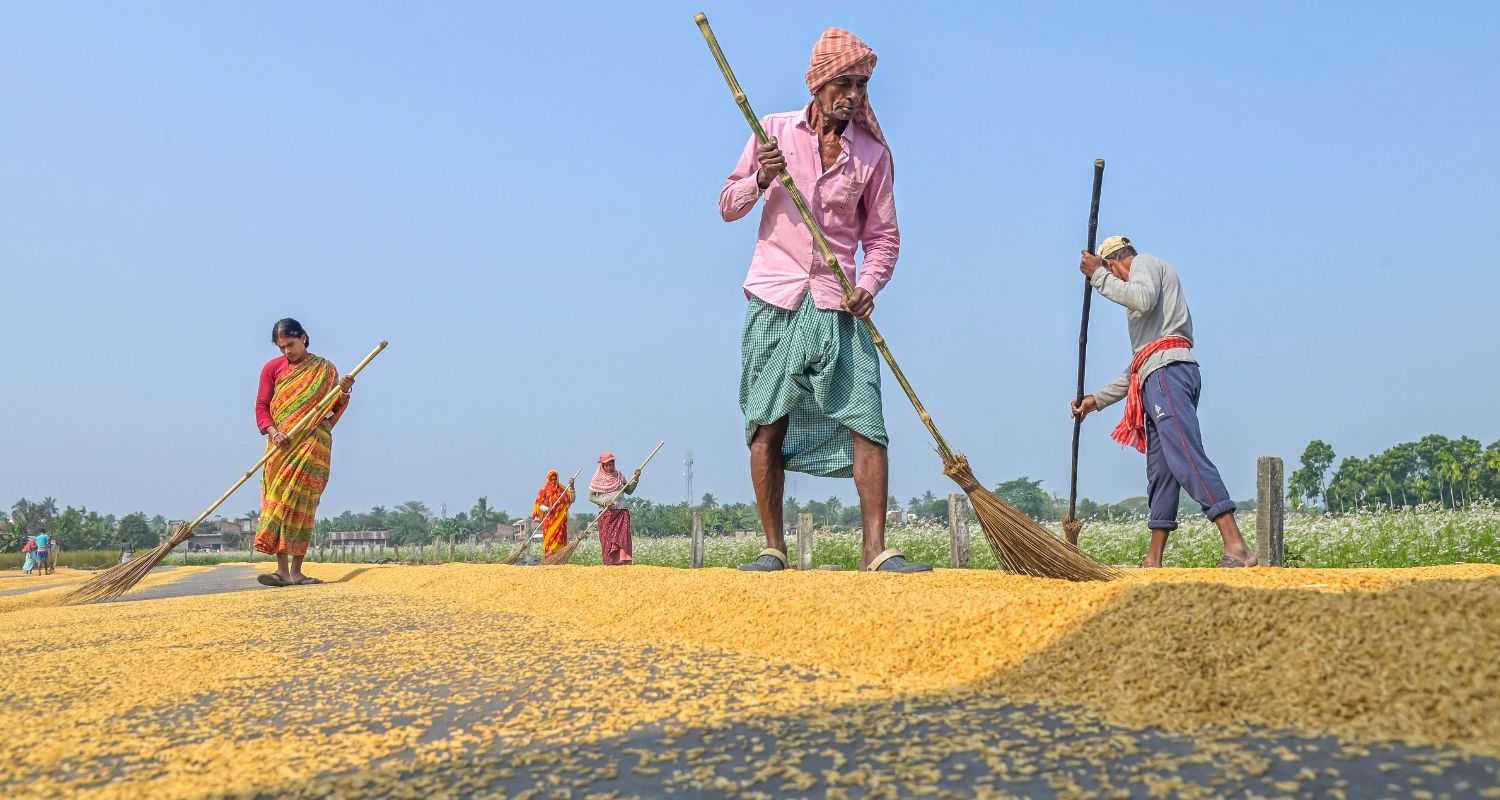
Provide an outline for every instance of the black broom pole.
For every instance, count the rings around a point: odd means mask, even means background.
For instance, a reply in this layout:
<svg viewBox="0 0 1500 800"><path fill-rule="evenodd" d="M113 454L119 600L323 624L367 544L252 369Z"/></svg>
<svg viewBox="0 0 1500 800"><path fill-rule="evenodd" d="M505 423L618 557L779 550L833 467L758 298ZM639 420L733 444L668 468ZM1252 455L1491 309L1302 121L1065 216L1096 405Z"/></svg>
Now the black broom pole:
<svg viewBox="0 0 1500 800"><path fill-rule="evenodd" d="M1078 342L1078 361L1075 403L1081 402L1084 396L1084 388L1088 330L1092 293L1090 281L1085 276L1080 331ZM1087 250L1091 253L1095 252L1099 207L1105 161L1097 158L1094 163L1092 194L1087 233ZM1079 445L1082 419L1074 419L1071 453L1070 488L1068 514L1068 520L1076 520L1076 511Z"/></svg>

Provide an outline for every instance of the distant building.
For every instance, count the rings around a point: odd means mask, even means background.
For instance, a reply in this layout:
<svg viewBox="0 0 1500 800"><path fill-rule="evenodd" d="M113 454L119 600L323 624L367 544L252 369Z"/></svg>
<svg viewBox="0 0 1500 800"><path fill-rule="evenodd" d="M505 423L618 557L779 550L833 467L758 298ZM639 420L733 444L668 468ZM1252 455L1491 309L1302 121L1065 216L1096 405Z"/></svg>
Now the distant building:
<svg viewBox="0 0 1500 800"><path fill-rule="evenodd" d="M528 519L519 519L508 523L497 523L492 533L481 534L476 537L479 542L507 543L524 541L529 530L536 526Z"/></svg>
<svg viewBox="0 0 1500 800"><path fill-rule="evenodd" d="M247 518L236 520L217 519L206 521L198 526L188 540L174 548L174 552L221 552L248 546L247 536L252 535L255 527L253 521ZM172 520L168 522L164 536L169 535L178 528L187 524L188 520Z"/></svg>
<svg viewBox="0 0 1500 800"><path fill-rule="evenodd" d="M226 545L226 534L211 525L204 525L194 530L193 535L186 541L174 548L174 552L223 552ZM187 521L174 521L169 531L180 525L185 525Z"/></svg>
<svg viewBox="0 0 1500 800"><path fill-rule="evenodd" d="M361 531L335 531L329 533L328 544L333 547L367 547L378 548L385 547L388 542L388 530L363 530Z"/></svg>

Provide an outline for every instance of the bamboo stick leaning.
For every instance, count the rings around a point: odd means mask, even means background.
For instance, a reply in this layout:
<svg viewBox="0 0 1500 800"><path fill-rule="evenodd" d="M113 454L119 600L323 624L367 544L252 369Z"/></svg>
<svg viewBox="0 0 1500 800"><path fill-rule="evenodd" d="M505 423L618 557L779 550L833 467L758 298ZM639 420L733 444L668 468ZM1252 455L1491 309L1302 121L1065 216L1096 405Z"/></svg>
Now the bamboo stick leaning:
<svg viewBox="0 0 1500 800"><path fill-rule="evenodd" d="M275 452L268 447L266 452L216 500L192 521L176 528L167 540L131 561L114 566L94 577L65 597L62 602L67 605L90 603L115 598L130 590L154 568L171 550L191 537L194 529L261 469ZM293 446L314 429L332 409L343 390L336 385L321 398L315 412L304 417L287 435L289 447ZM347 377L355 377L379 355L389 344L383 339L348 373Z"/></svg>
<svg viewBox="0 0 1500 800"><path fill-rule="evenodd" d="M1062 523L1066 539L1070 544L1077 545L1083 524L1076 517L1078 458L1082 419L1074 418L1071 451L1070 487L1068 511ZM1092 284L1085 276L1079 339L1079 349L1075 403L1081 402L1084 396L1084 386L1088 331L1092 293ZM1087 233L1087 251L1092 254L1095 250L1099 208L1105 162L1101 159L1095 159L1092 194Z"/></svg>
<svg viewBox="0 0 1500 800"><path fill-rule="evenodd" d="M517 564L520 560L529 550L531 546L533 537L528 533L523 543L504 559L500 563L506 565L512 565ZM573 484L577 477L581 472L581 466L570 478L569 485ZM574 501L576 503L576 491Z"/></svg>
<svg viewBox="0 0 1500 800"><path fill-rule="evenodd" d="M944 471L968 496L992 549L1004 569L1026 575L1074 580L1110 580L1118 575L1115 571L1096 562L1074 546L1052 535L1037 522L1002 501L979 483L965 457L950 447L907 379L873 320L866 318L863 322L877 348L934 441L944 465ZM827 268L837 277L846 298L852 296L854 287L846 276L806 201L789 173L784 171L779 177L782 186L789 195L810 232ZM767 144L768 137L735 76L704 14L698 13L695 20L732 93L734 100L759 143Z"/></svg>
<svg viewBox="0 0 1500 800"><path fill-rule="evenodd" d="M577 548L584 540L588 532L596 527L600 518L608 510L624 495L624 486L613 494L608 503L600 508L588 525L562 549L543 559L543 565L553 565L564 564L568 562ZM644 470L664 444L664 439L656 445L637 469L638 472Z"/></svg>

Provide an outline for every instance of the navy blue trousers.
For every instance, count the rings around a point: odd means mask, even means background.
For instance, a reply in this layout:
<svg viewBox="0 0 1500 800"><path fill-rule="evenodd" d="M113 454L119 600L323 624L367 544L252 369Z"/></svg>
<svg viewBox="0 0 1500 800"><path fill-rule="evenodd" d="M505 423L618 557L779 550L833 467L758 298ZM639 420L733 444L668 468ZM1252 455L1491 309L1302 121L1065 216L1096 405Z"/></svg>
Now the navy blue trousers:
<svg viewBox="0 0 1500 800"><path fill-rule="evenodd" d="M1197 408L1201 391L1201 378L1198 364L1190 362L1176 362L1156 370L1147 377L1142 387L1146 415L1148 492L1150 504L1150 528L1156 530L1174 530L1178 527L1179 491L1184 490L1200 505L1206 517L1211 520L1236 509L1218 471L1205 452L1197 415Z"/></svg>

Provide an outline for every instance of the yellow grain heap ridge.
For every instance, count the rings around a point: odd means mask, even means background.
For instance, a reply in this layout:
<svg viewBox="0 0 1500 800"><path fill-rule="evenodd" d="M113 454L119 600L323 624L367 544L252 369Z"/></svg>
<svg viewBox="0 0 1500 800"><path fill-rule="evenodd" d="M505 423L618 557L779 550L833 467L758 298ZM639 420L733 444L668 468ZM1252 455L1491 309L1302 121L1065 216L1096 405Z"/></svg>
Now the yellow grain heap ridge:
<svg viewBox="0 0 1500 800"><path fill-rule="evenodd" d="M1013 701L1075 706L1103 722L1186 731L1244 724L1335 734L1351 741L1402 739L1500 755L1500 566L1465 566L1403 570L1133 570L1114 583L1079 584L965 570L913 576L826 572L749 575L730 570L500 566L380 567L313 565L327 585L76 607L0 606L0 672L27 677L0 702L0 719L13 760L0 766L0 785L9 796L181 796L213 791L273 791L320 775L357 774L343 789L377 793L400 783L389 759L437 767L460 752L596 742L651 726L670 732L770 716L839 717L828 725L844 725L893 698L914 702L946 698L1001 708Z"/></svg>
<svg viewBox="0 0 1500 800"><path fill-rule="evenodd" d="M96 576L97 572L60 567L55 574L39 578L23 577L13 577L0 582L0 614L27 609L47 608L58 605L65 595ZM138 590L172 584L196 574L207 571L209 567L197 566L186 566L165 569L152 573L137 586Z"/></svg>

